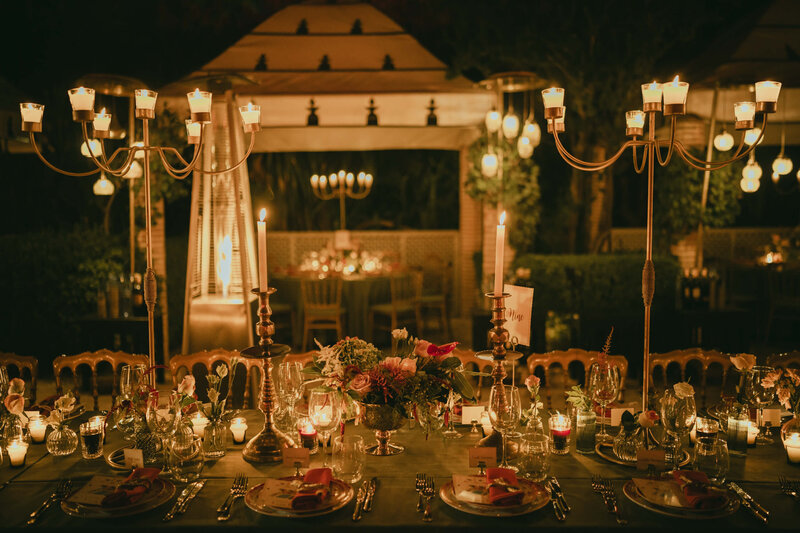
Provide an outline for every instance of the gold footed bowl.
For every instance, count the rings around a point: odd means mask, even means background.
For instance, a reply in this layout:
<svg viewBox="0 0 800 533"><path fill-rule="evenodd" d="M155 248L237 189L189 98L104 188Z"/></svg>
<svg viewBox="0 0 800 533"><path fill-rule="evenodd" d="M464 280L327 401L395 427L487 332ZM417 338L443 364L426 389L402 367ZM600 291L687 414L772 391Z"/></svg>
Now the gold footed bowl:
<svg viewBox="0 0 800 533"><path fill-rule="evenodd" d="M396 409L390 406L382 404L362 404L361 405L362 420L365 427L375 430L375 434L377 443L367 448L366 452L375 456L385 456L398 455L404 451L404 447L399 445L389 443L391 436L391 432L401 427L407 418Z"/></svg>

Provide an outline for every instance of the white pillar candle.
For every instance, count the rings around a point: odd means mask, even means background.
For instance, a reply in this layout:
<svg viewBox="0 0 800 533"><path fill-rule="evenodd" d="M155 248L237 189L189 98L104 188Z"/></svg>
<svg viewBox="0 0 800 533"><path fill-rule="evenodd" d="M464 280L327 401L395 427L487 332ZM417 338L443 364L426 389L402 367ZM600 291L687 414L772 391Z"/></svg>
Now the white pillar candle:
<svg viewBox="0 0 800 533"><path fill-rule="evenodd" d="M195 435L196 435L202 439L204 436L205 428L209 422L209 421L202 413L198 412L191 417L192 429Z"/></svg>
<svg viewBox="0 0 800 533"><path fill-rule="evenodd" d="M666 83L662 85L663 93L663 100L665 105L676 104L685 104L687 98L689 86L688 82L681 82L677 75L672 82Z"/></svg>
<svg viewBox="0 0 800 533"><path fill-rule="evenodd" d="M544 107L549 108L562 107L563 105L565 93L564 89L562 88L551 87L542 91L542 95L544 103Z"/></svg>
<svg viewBox="0 0 800 533"><path fill-rule="evenodd" d="M30 122L37 123L41 122L43 114L44 109L44 105L32 103L21 103L20 105L21 117L24 122Z"/></svg>
<svg viewBox="0 0 800 533"><path fill-rule="evenodd" d="M191 113L199 113L203 112L208 113L211 111L211 106L212 96L210 92L206 91L200 91L197 87L194 92L187 93L187 96Z"/></svg>
<svg viewBox="0 0 800 533"><path fill-rule="evenodd" d="M651 103L657 103L661 102L662 98L662 88L660 84L654 81L648 84L644 84L641 86L643 101L644 104Z"/></svg>
<svg viewBox="0 0 800 533"><path fill-rule="evenodd" d="M232 419L230 426L230 430L233 436L234 443L241 443L244 441L247 428L248 428L245 418L241 417Z"/></svg>
<svg viewBox="0 0 800 533"><path fill-rule="evenodd" d="M137 109L144 110L153 110L155 107L157 96L157 92L152 90L144 89L137 89L135 92L135 104Z"/></svg>
<svg viewBox="0 0 800 533"><path fill-rule="evenodd" d="M754 445L756 441L756 438L759 433L759 428L757 424L750 420L748 428L747 445Z"/></svg>
<svg viewBox="0 0 800 533"><path fill-rule="evenodd" d="M260 123L260 106L249 103L245 106L241 106L239 109L243 123L246 124L256 124Z"/></svg>
<svg viewBox="0 0 800 533"><path fill-rule="evenodd" d="M259 220L257 223L258 237L258 251L259 283L259 291L266 292L268 287L267 270L267 253L266 230L266 209L262 208L260 211Z"/></svg>
<svg viewBox="0 0 800 533"><path fill-rule="evenodd" d="M755 114L755 102L738 102L734 104L734 110L736 121L749 121L754 120Z"/></svg>
<svg viewBox="0 0 800 533"><path fill-rule="evenodd" d="M626 112L626 126L629 128L643 128L644 126L645 115L643 111L639 110L635 110Z"/></svg>
<svg viewBox="0 0 800 533"><path fill-rule="evenodd" d="M33 418L29 419L28 428L32 439L34 443L39 443L44 442L47 425L41 417Z"/></svg>
<svg viewBox="0 0 800 533"><path fill-rule="evenodd" d="M785 448L787 453L788 460L792 463L800 463L800 434L796 433L788 435L784 443Z"/></svg>
<svg viewBox="0 0 800 533"><path fill-rule="evenodd" d="M188 137L199 137L201 134L202 123L196 122L190 120L186 120L185 123Z"/></svg>
<svg viewBox="0 0 800 533"><path fill-rule="evenodd" d="M73 110L77 111L86 110L92 110L94 105L95 93L94 89L79 87L69 90L68 93L69 99Z"/></svg>
<svg viewBox="0 0 800 533"><path fill-rule="evenodd" d="M497 225L496 240L495 263L495 272L494 295L501 295L503 292L503 281L504 259L505 224L506 213L504 210L499 219L499 224Z"/></svg>
<svg viewBox="0 0 800 533"><path fill-rule="evenodd" d="M757 102L777 102L782 83L773 81L760 81L755 84L755 94Z"/></svg>
<svg viewBox="0 0 800 533"><path fill-rule="evenodd" d="M105 107L97 114L96 114L93 120L93 127L95 131L108 131L110 126L111 119L111 115L106 113Z"/></svg>
<svg viewBox="0 0 800 533"><path fill-rule="evenodd" d="M25 458L27 452L28 446L24 441L17 439L9 442L6 450L9 456L11 466L20 466L24 464Z"/></svg>

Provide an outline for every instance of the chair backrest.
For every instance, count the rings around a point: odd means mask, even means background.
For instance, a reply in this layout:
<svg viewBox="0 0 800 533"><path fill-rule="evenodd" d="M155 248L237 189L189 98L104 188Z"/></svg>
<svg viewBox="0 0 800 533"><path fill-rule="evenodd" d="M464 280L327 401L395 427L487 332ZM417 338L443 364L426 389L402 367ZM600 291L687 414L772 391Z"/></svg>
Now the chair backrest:
<svg viewBox="0 0 800 533"><path fill-rule="evenodd" d="M800 351L774 355L768 358L767 365L776 368L786 369L789 368L800 369Z"/></svg>
<svg viewBox="0 0 800 533"><path fill-rule="evenodd" d="M0 365L8 367L12 366L16 367L20 378L24 380L25 378L23 370L28 369L30 385L29 387L30 393L30 403L35 404L37 386L38 370L38 361L35 357L23 356L11 353L0 352Z"/></svg>
<svg viewBox="0 0 800 533"><path fill-rule="evenodd" d="M301 281L301 290L304 309L305 313L312 313L315 311L325 311L336 310L341 307L342 297L342 287L343 281L341 277L328 277L323 279L305 278Z"/></svg>
<svg viewBox="0 0 800 533"><path fill-rule="evenodd" d="M413 305L417 304L421 298L422 282L422 276L420 272L411 271L403 274L391 276L390 280L391 302L394 307Z"/></svg>
<svg viewBox="0 0 800 533"><path fill-rule="evenodd" d="M479 372L491 371L493 367L493 362L487 359L479 358L474 351L471 350L457 349L452 352L452 355L458 358L461 362L465 369L472 371ZM475 395L477 400L481 399L482 392L483 376L477 376L477 385L475 389Z"/></svg>
<svg viewBox="0 0 800 533"><path fill-rule="evenodd" d="M528 356L527 363L530 374L535 375L537 369L542 369L539 375L541 379L548 405L552 405L552 389L550 381L551 373L551 367L560 367L566 373L572 363L578 363L583 367L584 377L584 388L588 382L592 364L597 361L600 352L572 348L567 350L559 350L541 354L532 354ZM622 397L628 370L628 361L624 356L616 355L610 355L607 360L618 369L620 377L620 391L618 397Z"/></svg>
<svg viewBox="0 0 800 533"><path fill-rule="evenodd" d="M313 362L314 356L318 354L318 350L313 350L302 353L290 353L285 356L284 362L297 362L302 363L303 367L307 366Z"/></svg>
<svg viewBox="0 0 800 533"><path fill-rule="evenodd" d="M452 265L447 263L437 254L428 254L425 257L421 266L422 280L422 293L428 295L443 295L447 297L450 291L450 273Z"/></svg>
<svg viewBox="0 0 800 533"><path fill-rule="evenodd" d="M118 393L118 370L123 365L142 365L149 366L149 360L147 356L127 353L119 351L115 352L106 349L102 349L94 352L86 352L72 356L63 355L53 360L53 368L56 381L56 388L58 395L63 394L61 379L62 370L66 368L70 369L73 375L73 391L78 398L76 371L79 366L85 365L90 368L92 377L92 386L93 406L94 410L99 410L98 371L98 364L107 363L111 366L113 379L111 400L113 404Z"/></svg>
<svg viewBox="0 0 800 533"><path fill-rule="evenodd" d="M245 373L244 382L243 401L242 405L246 407L250 406L250 385L255 373L251 373L252 369L261 367L262 363L260 359L243 358L238 350L217 349L207 350L190 354L182 354L171 356L169 363L169 367L173 382L173 386L177 386L185 375L192 373L195 366L199 365L205 369L206 375L214 371L219 364L226 364L230 370L232 358L236 358L239 365L244 366ZM200 398L207 398L207 382L196 377L196 392ZM231 407L233 399L233 392L227 396L226 406ZM227 382L229 387L236 385L230 383L230 373ZM222 387L222 391L227 390Z"/></svg>
<svg viewBox="0 0 800 533"><path fill-rule="evenodd" d="M691 348L658 354L651 354L649 368L651 389L656 391L658 382L665 387L672 385L668 377L668 369L672 364L680 369L680 381L687 381L687 368L694 363L700 369L700 387L702 391L701 406L705 406L708 400L708 389L707 385L708 371L712 365L720 367L722 376L721 390L724 391L730 372L733 367L729 355L713 350L706 350L699 348ZM659 376L655 369L659 369Z"/></svg>

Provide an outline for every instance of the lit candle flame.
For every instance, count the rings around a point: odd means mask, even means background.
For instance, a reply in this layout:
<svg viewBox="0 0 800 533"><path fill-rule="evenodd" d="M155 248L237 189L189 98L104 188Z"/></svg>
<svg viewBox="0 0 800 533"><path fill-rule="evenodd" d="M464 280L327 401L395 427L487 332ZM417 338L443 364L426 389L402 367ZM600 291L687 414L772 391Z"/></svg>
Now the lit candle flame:
<svg viewBox="0 0 800 533"><path fill-rule="evenodd" d="M499 225L503 225L505 224L506 216L506 211L503 211L499 218Z"/></svg>
<svg viewBox="0 0 800 533"><path fill-rule="evenodd" d="M674 86L678 86L679 81L679 77L680 76L676 75L672 82L673 87Z"/></svg>
<svg viewBox="0 0 800 533"><path fill-rule="evenodd" d="M106 109L104 108L102 108L99 114L100 117L105 117L106 115Z"/></svg>
<svg viewBox="0 0 800 533"><path fill-rule="evenodd" d="M77 88L76 94L87 94L86 91L86 89L82 86Z"/></svg>
<svg viewBox="0 0 800 533"><path fill-rule="evenodd" d="M657 90L658 88L658 84L655 80L650 84L649 89L652 90Z"/></svg>
<svg viewBox="0 0 800 533"><path fill-rule="evenodd" d="M196 88L193 94L193 98L200 98L201 96L199 89L200 88Z"/></svg>
<svg viewBox="0 0 800 533"><path fill-rule="evenodd" d="M259 216L259 220L263 222L264 220L265 222L266 215L267 213L266 208L262 208L260 211Z"/></svg>
<svg viewBox="0 0 800 533"><path fill-rule="evenodd" d="M253 104L252 102L248 102L247 106L247 110L250 111L254 110L253 109Z"/></svg>

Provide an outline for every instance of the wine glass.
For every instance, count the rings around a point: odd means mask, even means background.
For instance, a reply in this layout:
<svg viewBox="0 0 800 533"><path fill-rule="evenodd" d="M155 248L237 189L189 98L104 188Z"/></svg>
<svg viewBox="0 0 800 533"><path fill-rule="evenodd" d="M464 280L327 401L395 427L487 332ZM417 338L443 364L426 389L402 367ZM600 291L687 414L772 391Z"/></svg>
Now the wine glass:
<svg viewBox="0 0 800 533"><path fill-rule="evenodd" d="M588 391L591 399L601 405L601 421L600 430L596 435L596 443L611 443L613 439L606 431L605 424L606 418L605 414L607 404L615 399L619 393L620 385L620 375L617 368L607 363L596 362L591 367L588 384Z"/></svg>
<svg viewBox="0 0 800 533"><path fill-rule="evenodd" d="M517 471L518 469L507 462L506 451L506 440L507 432L514 429L518 425L521 414L521 405L519 391L517 387L513 386L506 386L501 383L492 386L490 393L488 412L493 428L501 434L502 442L502 461L500 467Z"/></svg>
<svg viewBox="0 0 800 533"><path fill-rule="evenodd" d="M331 433L339 425L341 417L341 400L335 392L329 391L312 391L309 398L308 407L308 413L312 424L323 439L323 467L327 467L327 443Z"/></svg>
<svg viewBox="0 0 800 533"><path fill-rule="evenodd" d="M695 448L694 467L698 470L704 472L712 482L719 484L724 483L726 475L729 469L730 459L727 444L724 440L708 437L697 438Z"/></svg>
<svg viewBox="0 0 800 533"><path fill-rule="evenodd" d="M458 394L451 390L450 390L448 398L447 411L447 417L448 421L446 430L442 434L445 439L458 439L464 436L456 430L454 424L454 407L457 400Z"/></svg>
<svg viewBox="0 0 800 533"><path fill-rule="evenodd" d="M172 391L167 395L161 394L157 391L151 391L148 396L145 418L149 428L160 440L162 452L164 456L164 470L162 474L167 475L171 474L171 470L169 460L169 455L168 437L174 433L177 424L180 419L180 408L178 400L178 392Z"/></svg>
<svg viewBox="0 0 800 533"><path fill-rule="evenodd" d="M662 444L667 452L667 458L671 460L673 467L677 470L681 455L681 438L690 432L696 421L696 407L694 395L679 397L671 386L665 390L661 403L661 420L665 433Z"/></svg>
<svg viewBox="0 0 800 533"><path fill-rule="evenodd" d="M749 401L759 409L759 414L758 419L760 430L756 438L756 445L763 445L772 444L774 440L766 426L763 426L763 409L769 406L773 401L776 391L774 381L770 387L764 387L763 380L766 376L774 371L773 367L763 366L754 366L747 374L745 386L745 394Z"/></svg>
<svg viewBox="0 0 800 533"><path fill-rule="evenodd" d="M285 405L287 415L291 420L290 426L295 426L294 415L294 405L302 398L304 380L302 371L303 367L300 362L282 362L277 369L277 388L283 404Z"/></svg>

